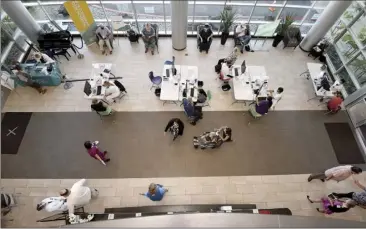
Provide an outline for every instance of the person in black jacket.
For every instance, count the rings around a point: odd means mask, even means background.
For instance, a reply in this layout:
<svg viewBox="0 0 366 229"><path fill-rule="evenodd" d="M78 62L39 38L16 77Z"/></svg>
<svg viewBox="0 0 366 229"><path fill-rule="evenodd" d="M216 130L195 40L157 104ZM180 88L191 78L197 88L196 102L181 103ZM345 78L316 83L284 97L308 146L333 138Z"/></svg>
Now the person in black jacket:
<svg viewBox="0 0 366 229"><path fill-rule="evenodd" d="M99 114L103 116L111 115L113 113L113 109L112 108L105 105L102 101L99 101L95 99L93 101L92 99L91 109L95 111Z"/></svg>
<svg viewBox="0 0 366 229"><path fill-rule="evenodd" d="M177 118L172 118L168 123L164 131L164 136L168 130L174 135L173 142L178 136L178 135L182 136L183 134L184 128L184 124L181 120Z"/></svg>

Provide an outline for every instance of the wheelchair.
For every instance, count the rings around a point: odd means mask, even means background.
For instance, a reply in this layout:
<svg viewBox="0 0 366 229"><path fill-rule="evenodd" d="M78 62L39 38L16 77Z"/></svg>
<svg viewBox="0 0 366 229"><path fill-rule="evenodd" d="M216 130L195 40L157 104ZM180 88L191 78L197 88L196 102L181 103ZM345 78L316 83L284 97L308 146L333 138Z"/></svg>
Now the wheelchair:
<svg viewBox="0 0 366 229"><path fill-rule="evenodd" d="M212 43L212 37L208 39L209 40L205 43L202 43L200 38L200 34L203 30L205 26L206 25L198 25L197 28L197 48L198 48L200 52L205 51L206 51L207 54L209 50ZM209 30L213 31L211 25L207 25L209 26Z"/></svg>

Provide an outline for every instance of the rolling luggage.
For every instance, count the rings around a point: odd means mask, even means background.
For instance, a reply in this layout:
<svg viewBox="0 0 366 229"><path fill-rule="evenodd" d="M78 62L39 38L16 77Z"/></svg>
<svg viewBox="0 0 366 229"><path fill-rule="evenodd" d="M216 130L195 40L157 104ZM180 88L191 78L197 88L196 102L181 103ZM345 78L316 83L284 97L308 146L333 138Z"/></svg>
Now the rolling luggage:
<svg viewBox="0 0 366 229"><path fill-rule="evenodd" d="M137 42L138 44L139 35L132 29L131 29L127 31L127 35L130 42Z"/></svg>

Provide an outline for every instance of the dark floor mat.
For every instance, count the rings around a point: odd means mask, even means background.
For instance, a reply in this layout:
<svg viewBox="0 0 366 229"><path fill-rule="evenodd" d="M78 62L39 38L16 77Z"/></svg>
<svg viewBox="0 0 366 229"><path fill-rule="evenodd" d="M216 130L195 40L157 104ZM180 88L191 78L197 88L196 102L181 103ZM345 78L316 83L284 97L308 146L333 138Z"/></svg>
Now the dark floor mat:
<svg viewBox="0 0 366 229"><path fill-rule="evenodd" d="M355 139L351 129L348 123L325 123L325 126L332 144L335 153L338 161L341 164L361 164L365 163L364 158L361 152Z"/></svg>
<svg viewBox="0 0 366 229"><path fill-rule="evenodd" d="M9 112L5 114L2 120L1 133L1 154L17 154L20 145L31 117L32 113Z"/></svg>

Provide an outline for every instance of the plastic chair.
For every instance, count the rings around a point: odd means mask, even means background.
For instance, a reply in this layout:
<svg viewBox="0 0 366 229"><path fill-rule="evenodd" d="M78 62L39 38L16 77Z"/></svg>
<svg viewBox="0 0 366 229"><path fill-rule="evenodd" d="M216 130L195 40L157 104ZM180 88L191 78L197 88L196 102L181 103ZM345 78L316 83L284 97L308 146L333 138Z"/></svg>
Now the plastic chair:
<svg viewBox="0 0 366 229"><path fill-rule="evenodd" d="M112 25L113 31L117 32L117 36L118 34L118 32L123 32L121 33L123 36L124 32L128 32L126 31L131 28L130 26L125 24L123 20L123 17L121 16L113 15L115 16L110 16L110 20ZM117 38L118 44L119 46L119 41Z"/></svg>
<svg viewBox="0 0 366 229"><path fill-rule="evenodd" d="M127 93L126 89L125 88L122 83L121 83L117 80L115 80L114 83L119 89L120 90L120 94L116 99L115 97L114 101L115 103L118 99L120 101Z"/></svg>
<svg viewBox="0 0 366 229"><path fill-rule="evenodd" d="M158 76L154 76L152 71L150 71L149 74L149 78L152 83L152 85L150 89L150 90L155 87L157 87L158 88L162 82L162 77Z"/></svg>

